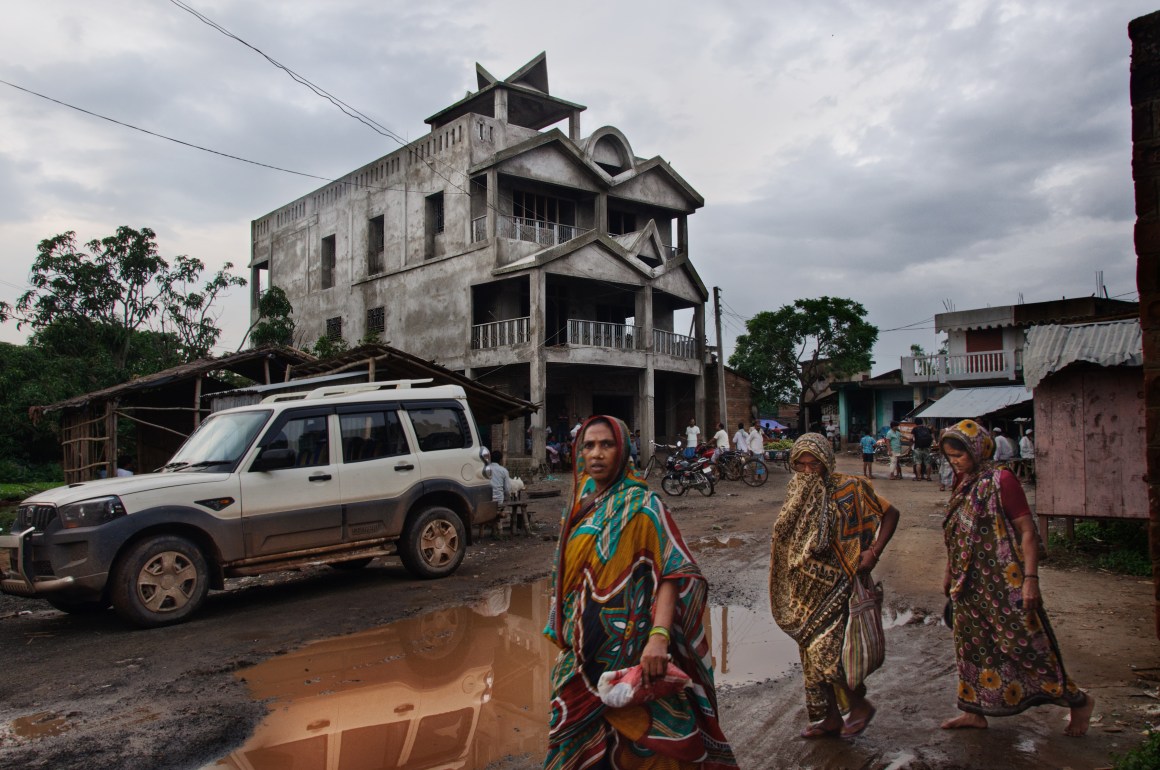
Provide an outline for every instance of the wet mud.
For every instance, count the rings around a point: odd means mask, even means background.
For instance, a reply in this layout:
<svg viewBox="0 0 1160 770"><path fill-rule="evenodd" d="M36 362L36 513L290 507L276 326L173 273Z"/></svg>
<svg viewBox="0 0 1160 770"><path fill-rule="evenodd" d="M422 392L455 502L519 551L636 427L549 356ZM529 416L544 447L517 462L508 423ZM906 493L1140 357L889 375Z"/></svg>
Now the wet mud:
<svg viewBox="0 0 1160 770"><path fill-rule="evenodd" d="M547 669L554 652L541 636L560 500L533 501L539 537L479 540L456 575L440 581L414 581L390 559L353 574L318 567L231 582L227 591L212 594L204 612L188 624L145 632L128 630L110 613L69 616L32 601L0 596L0 768L305 768L539 768L546 739ZM1098 698L1091 732L1083 739L1064 738L1065 710L1047 707L992 722L986 731L942 731L938 724L954 711L954 660L949 631L940 623L942 554L938 485L876 479L879 488L902 512L902 525L875 575L886 587L887 662L867 683L878 713L866 733L854 739L802 740L797 734L807 723L796 648L770 622L767 597L768 535L789 474L776 468L764 488L723 483L713 498L665 498L710 582L710 624L723 726L745 768L1100 768L1141 739L1141 731L1160 719L1160 646L1153 637L1148 580L1041 566L1044 593L1070 674Z"/></svg>

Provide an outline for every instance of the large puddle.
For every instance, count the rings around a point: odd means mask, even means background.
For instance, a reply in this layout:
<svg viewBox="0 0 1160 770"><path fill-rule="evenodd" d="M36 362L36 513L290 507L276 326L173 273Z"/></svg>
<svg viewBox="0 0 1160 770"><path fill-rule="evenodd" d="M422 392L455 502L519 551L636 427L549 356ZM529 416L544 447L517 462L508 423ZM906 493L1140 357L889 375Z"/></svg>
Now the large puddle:
<svg viewBox="0 0 1160 770"><path fill-rule="evenodd" d="M269 699L271 712L244 746L209 767L243 770L365 770L457 768L482 768L507 756L542 756L546 750L550 666L557 650L540 634L547 620L550 589L547 581L495 590L482 604L438 611L353 635L320 641L238 673L258 699ZM763 680L787 672L798 659L796 647L773 623L768 612L716 605L710 609L710 634L718 684L723 688Z"/></svg>

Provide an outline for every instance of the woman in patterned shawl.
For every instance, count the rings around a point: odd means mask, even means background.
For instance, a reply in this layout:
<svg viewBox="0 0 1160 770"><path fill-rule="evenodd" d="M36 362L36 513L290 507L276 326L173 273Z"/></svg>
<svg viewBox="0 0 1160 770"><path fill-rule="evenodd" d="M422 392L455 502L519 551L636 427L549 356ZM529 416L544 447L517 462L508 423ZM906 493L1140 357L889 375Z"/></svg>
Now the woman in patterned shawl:
<svg viewBox="0 0 1160 770"><path fill-rule="evenodd" d="M799 645L810 722L801 737L854 736L863 731L874 716L875 708L866 698L863 683L850 684L841 662L854 579L869 582L869 570L877 564L897 525L899 514L896 508L877 494L870 481L837 472L830 441L819 433L807 433L796 440L790 451L790 465L795 472L787 486L787 499L773 528L769 589L773 616L778 625ZM848 709L848 717L844 723L841 714Z"/></svg>
<svg viewBox="0 0 1160 770"><path fill-rule="evenodd" d="M940 449L955 471L955 481L943 525L948 556L943 589L951 601L958 676L958 708L963 714L945 721L942 728L987 728L987 717L1012 715L1039 704L1054 704L1072 709L1066 735L1081 736L1087 731L1095 699L1077 688L1066 673L1055 638L1041 600L1038 569L1038 537L1028 504L1017 478L1007 470L995 470L990 461L995 446L988 432L972 420L964 420L940 434Z"/></svg>
<svg viewBox="0 0 1160 770"><path fill-rule="evenodd" d="M590 417L578 434L572 504L563 517L554 575L552 608L545 634L561 649L551 674L552 704L546 768L698 768L720 770L737 767L731 748L719 726L709 644L704 627L707 585L668 511L632 469L629 459L627 426L615 417ZM601 673L641 665L645 684L664 675L670 656L673 663L691 677L693 687L638 705L607 708L596 692Z"/></svg>

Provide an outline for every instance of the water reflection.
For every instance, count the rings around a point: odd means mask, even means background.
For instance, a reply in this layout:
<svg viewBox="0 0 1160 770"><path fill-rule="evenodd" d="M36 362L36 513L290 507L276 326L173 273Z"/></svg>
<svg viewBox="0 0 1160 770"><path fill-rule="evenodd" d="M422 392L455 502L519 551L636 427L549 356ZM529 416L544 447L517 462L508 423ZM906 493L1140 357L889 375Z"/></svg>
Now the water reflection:
<svg viewBox="0 0 1160 770"><path fill-rule="evenodd" d="M549 669L557 651L540 633L546 622L550 588L547 581L495 590L480 604L435 612L352 635L320 641L240 672L256 699L271 700L271 712L246 744L211 767L244 770L414 770L438 768L482 768L508 756L542 757L546 751L549 704ZM797 658L796 646L773 624L768 612L735 607L711 607L709 629L718 681L723 687L757 681L788 671Z"/></svg>

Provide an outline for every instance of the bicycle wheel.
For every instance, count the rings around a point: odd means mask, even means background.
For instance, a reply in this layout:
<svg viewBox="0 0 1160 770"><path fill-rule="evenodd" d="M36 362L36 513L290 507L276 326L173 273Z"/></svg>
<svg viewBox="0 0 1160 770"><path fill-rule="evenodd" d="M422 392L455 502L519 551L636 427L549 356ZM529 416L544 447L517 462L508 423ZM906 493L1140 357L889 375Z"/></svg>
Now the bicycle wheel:
<svg viewBox="0 0 1160 770"><path fill-rule="evenodd" d="M753 458L745 463L742 472L742 479L747 485L756 487L764 484L768 479L768 470L763 461Z"/></svg>
<svg viewBox="0 0 1160 770"><path fill-rule="evenodd" d="M656 463L656 457L654 456L650 457L647 463L643 467L640 472L641 477L646 480L649 478Z"/></svg>
<svg viewBox="0 0 1160 770"><path fill-rule="evenodd" d="M666 474L661 481L661 486L664 492L672 496L681 496L687 491L687 487L682 482L678 476L671 474Z"/></svg>
<svg viewBox="0 0 1160 770"><path fill-rule="evenodd" d="M702 472L696 472L692 478L692 485L705 496L712 496L716 490L712 479Z"/></svg>
<svg viewBox="0 0 1160 770"><path fill-rule="evenodd" d="M735 456L730 457L722 460L719 464L722 478L731 481L737 481L741 479L742 465L739 457Z"/></svg>

